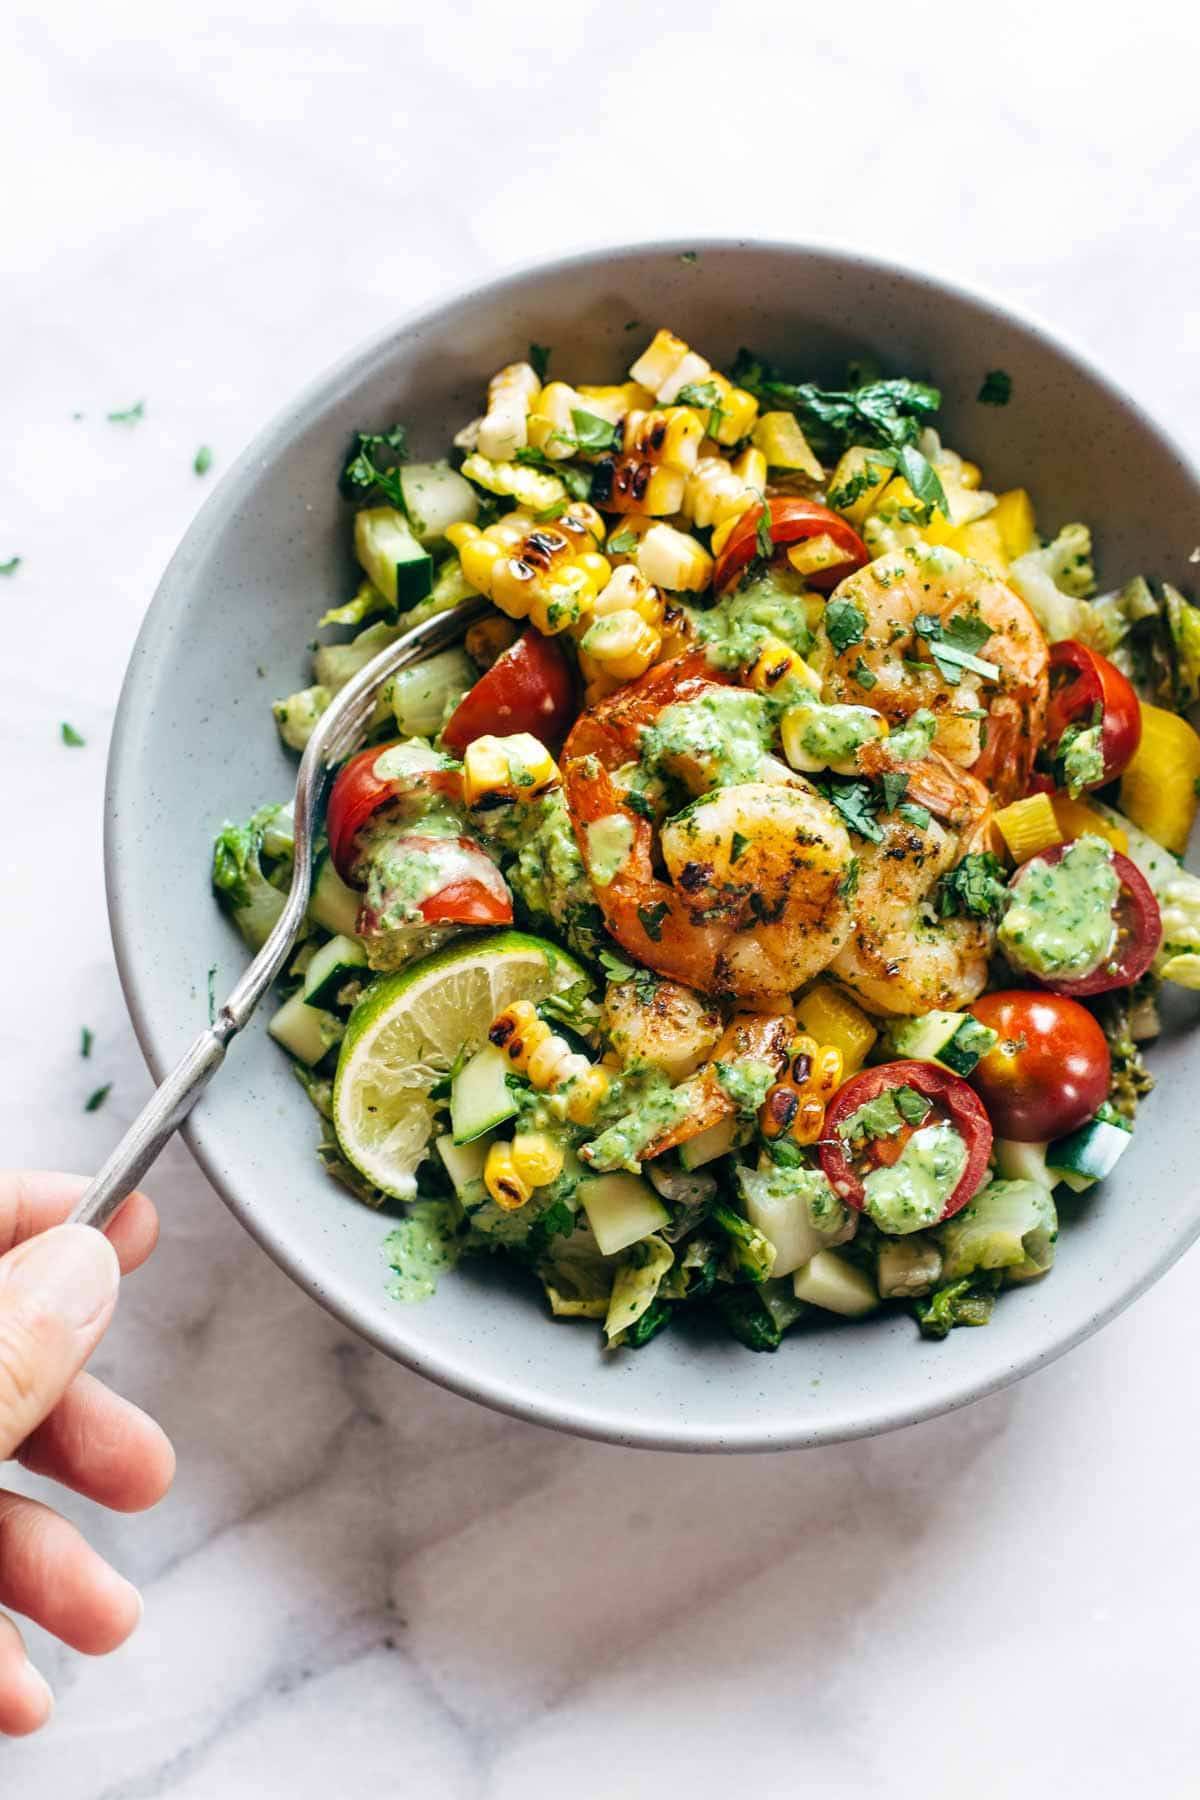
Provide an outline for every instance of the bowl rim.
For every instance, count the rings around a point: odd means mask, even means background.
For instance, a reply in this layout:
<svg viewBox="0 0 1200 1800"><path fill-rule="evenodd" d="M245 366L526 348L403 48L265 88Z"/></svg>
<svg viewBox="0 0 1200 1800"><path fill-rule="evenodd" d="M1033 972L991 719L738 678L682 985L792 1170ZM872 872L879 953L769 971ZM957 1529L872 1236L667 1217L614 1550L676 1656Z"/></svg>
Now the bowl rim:
<svg viewBox="0 0 1200 1800"><path fill-rule="evenodd" d="M1170 453L1200 492L1200 470L1191 455L1142 405L1070 339L1030 310L1001 300L985 288L831 242L761 238L690 236L578 245L551 260L514 260L481 285L457 280L348 351L310 380L261 427L223 475L194 517L156 585L133 645L121 687L108 754L104 803L104 871L108 917L121 988L139 1046L156 1084L175 1062L162 1046L139 987L135 921L129 919L117 870L120 798L135 759L135 727L140 671L156 639L169 626L177 590L186 584L192 565L233 517L245 479L318 412L332 406L343 386L358 379L398 337L435 325L444 311L471 298L498 301L534 276L553 276L587 264L616 264L650 254L765 253L836 261L865 277L896 279L927 291L931 299L959 301L1027 334L1092 383ZM776 1430L758 1423L721 1432L659 1423L643 1425L622 1413L617 1395L609 1408L525 1392L513 1376L498 1378L485 1368L469 1375L439 1353L413 1347L359 1316L352 1293L329 1287L303 1249L244 1201L198 1132L194 1115L180 1131L207 1179L239 1222L282 1270L339 1322L389 1357L450 1391L521 1420L626 1447L707 1453L749 1453L813 1447L877 1435L959 1410L1046 1366L1085 1340L1139 1298L1200 1238L1200 1208L1134 1283L1089 1312L1077 1326L1043 1348L964 1382L956 1393L890 1407L884 1402L854 1416Z"/></svg>

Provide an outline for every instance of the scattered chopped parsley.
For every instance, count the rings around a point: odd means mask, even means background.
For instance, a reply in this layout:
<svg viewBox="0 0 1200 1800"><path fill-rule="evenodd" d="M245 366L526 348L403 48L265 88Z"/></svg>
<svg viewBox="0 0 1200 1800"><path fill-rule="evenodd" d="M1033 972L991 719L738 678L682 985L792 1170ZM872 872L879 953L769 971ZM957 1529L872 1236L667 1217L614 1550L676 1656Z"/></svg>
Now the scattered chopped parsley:
<svg viewBox="0 0 1200 1800"><path fill-rule="evenodd" d="M696 265L699 259L697 251L688 251L683 253L679 256L679 260L682 264L689 265Z"/></svg>
<svg viewBox="0 0 1200 1800"><path fill-rule="evenodd" d="M16 555L1 563L0 564L0 575L11 576L17 571L23 560L21 556Z"/></svg>
<svg viewBox="0 0 1200 1800"><path fill-rule="evenodd" d="M816 784L820 792L838 811L848 828L869 841L882 842L883 834L872 809L872 792L868 783L861 781L849 781L840 783L829 782Z"/></svg>
<svg viewBox="0 0 1200 1800"><path fill-rule="evenodd" d="M871 460L839 487L831 490L827 497L828 505L835 510L845 512L866 492L875 487L886 472L895 466L895 455L879 449Z"/></svg>
<svg viewBox="0 0 1200 1800"><path fill-rule="evenodd" d="M931 1102L914 1088L906 1084L892 1090L897 1111L905 1122L918 1127L932 1110Z"/></svg>
<svg viewBox="0 0 1200 1800"><path fill-rule="evenodd" d="M851 857L846 870L838 889L839 895L848 902L852 901L857 892L860 872L860 865L858 857Z"/></svg>
<svg viewBox="0 0 1200 1800"><path fill-rule="evenodd" d="M528 345L528 360L540 382L544 383L548 370L552 347L533 342Z"/></svg>
<svg viewBox="0 0 1200 1800"><path fill-rule="evenodd" d="M634 966L613 953L603 949L599 952L598 960L607 978L612 981L620 982L632 979L637 972Z"/></svg>
<svg viewBox="0 0 1200 1800"><path fill-rule="evenodd" d="M919 613L914 621L914 633L928 643L932 658L943 678L949 685L958 686L964 669L994 680L1001 674L997 664L980 659L974 652L993 636L992 629L979 614L957 613L944 621L930 613Z"/></svg>
<svg viewBox="0 0 1200 1800"><path fill-rule="evenodd" d="M203 445L197 449L193 461L193 469L195 474L201 477L207 474L212 466L213 454L211 447Z"/></svg>
<svg viewBox="0 0 1200 1800"><path fill-rule="evenodd" d="M613 554L635 554L638 548L639 542L638 533L627 527L619 530L609 539L606 546L607 550Z"/></svg>
<svg viewBox="0 0 1200 1800"><path fill-rule="evenodd" d="M654 809L647 796L635 789L630 789L625 791L624 800L625 807L647 821L653 822L655 818Z"/></svg>
<svg viewBox="0 0 1200 1800"><path fill-rule="evenodd" d="M823 620L826 633L835 650L840 654L851 646L864 640L866 628L866 617L852 601L835 599L829 602L825 609Z"/></svg>
<svg viewBox="0 0 1200 1800"><path fill-rule="evenodd" d="M84 1058L90 1057L94 1042L94 1035L90 1028L86 1027L81 1028L80 1048L79 1055Z"/></svg>
<svg viewBox="0 0 1200 1800"><path fill-rule="evenodd" d="M60 724L60 733L63 744L72 747L83 747L87 740L71 725L65 721Z"/></svg>
<svg viewBox="0 0 1200 1800"><path fill-rule="evenodd" d="M93 1091L85 1103L84 1110L88 1113L92 1113L98 1110L105 1102L111 1091L112 1083L110 1082Z"/></svg>
<svg viewBox="0 0 1200 1800"><path fill-rule="evenodd" d="M400 511L406 510L397 469L407 458L407 435L404 426L396 425L382 434L355 432L355 442L343 467L339 485L344 496L361 501L380 496Z"/></svg>
<svg viewBox="0 0 1200 1800"><path fill-rule="evenodd" d="M1002 866L991 852L969 854L959 865L942 876L933 891L933 901L940 916L947 917L961 914L994 919L1000 917L1008 904L1010 893L1004 880Z"/></svg>
<svg viewBox="0 0 1200 1800"><path fill-rule="evenodd" d="M987 372L977 395L977 402L994 406L1006 406L1011 398L1013 385L1011 376L1004 370L993 370Z"/></svg>
<svg viewBox="0 0 1200 1800"><path fill-rule="evenodd" d="M870 691L877 683L878 679L860 655L852 672L852 678L862 689Z"/></svg>
<svg viewBox="0 0 1200 1800"><path fill-rule="evenodd" d="M661 902L637 908L637 916L648 938L655 943L660 942L663 923L669 909L667 903Z"/></svg>
<svg viewBox="0 0 1200 1800"><path fill-rule="evenodd" d="M145 401L139 401L127 409L111 411L106 414L107 421L131 426L140 422L145 414Z"/></svg>

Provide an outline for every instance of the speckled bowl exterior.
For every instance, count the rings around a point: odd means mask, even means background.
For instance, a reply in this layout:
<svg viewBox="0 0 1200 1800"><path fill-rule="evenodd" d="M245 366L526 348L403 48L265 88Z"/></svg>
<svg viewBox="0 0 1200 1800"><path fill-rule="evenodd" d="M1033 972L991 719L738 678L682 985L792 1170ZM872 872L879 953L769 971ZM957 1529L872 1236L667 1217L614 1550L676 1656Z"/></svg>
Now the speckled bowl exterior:
<svg viewBox="0 0 1200 1800"><path fill-rule="evenodd" d="M135 1028L155 1078L161 1078L207 1017L207 970L216 964L218 992L232 984L245 953L207 886L211 838L221 822L290 792L295 765L279 745L267 703L309 681L306 648L318 613L351 589L350 530L335 478L352 429L407 421L417 455L442 454L452 432L477 412L487 375L535 341L553 346L555 368L577 379L618 380L655 327L666 322L721 367L746 343L792 370L836 383L849 356L871 354L890 372L930 377L942 388L944 438L984 466L990 486L1027 485L1046 527L1080 516L1094 524L1099 572L1107 587L1145 570L1190 588L1189 554L1200 538L1200 488L1187 459L1125 395L1042 330L947 284L850 254L727 240L591 252L498 280L401 323L314 383L262 433L214 491L167 570L142 628L125 682L110 760L105 859L116 953ZM496 1263L464 1265L424 1307L402 1307L388 1299L383 1220L326 1179L314 1155L318 1121L259 1016L185 1128L202 1167L248 1230L315 1299L384 1352L457 1392L530 1420L621 1443L709 1452L794 1447L880 1432L960 1406L1037 1368L1095 1331L1162 1274L1200 1232L1193 1123L1198 1055L1193 1002L1176 996L1153 1061L1158 1080L1131 1151L1094 1196L1064 1204L1058 1265L1049 1279L1004 1296L990 1327L926 1343L905 1315L799 1327L775 1355L755 1355L697 1325L670 1331L642 1353L606 1356L596 1327L550 1322L537 1287ZM984 372L997 367L1012 374L1013 401L1002 409L976 402Z"/></svg>

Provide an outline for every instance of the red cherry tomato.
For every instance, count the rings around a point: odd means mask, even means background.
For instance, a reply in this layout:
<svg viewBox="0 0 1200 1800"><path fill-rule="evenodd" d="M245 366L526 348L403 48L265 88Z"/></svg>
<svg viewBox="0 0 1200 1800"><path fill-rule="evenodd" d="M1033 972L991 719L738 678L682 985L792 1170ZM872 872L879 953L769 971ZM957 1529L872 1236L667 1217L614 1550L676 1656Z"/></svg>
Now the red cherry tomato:
<svg viewBox="0 0 1200 1800"><path fill-rule="evenodd" d="M1043 756L1056 763L1060 741L1071 725L1088 727L1096 718L1100 722L1103 774L1085 785L1090 789L1102 787L1120 775L1132 759L1140 741L1142 724L1140 706L1135 692L1125 675L1106 657L1071 639L1053 644L1050 657L1050 691Z"/></svg>
<svg viewBox="0 0 1200 1800"><path fill-rule="evenodd" d="M811 501L787 497L776 497L767 501L773 545L778 549L811 537L828 535L845 554L845 562L806 577L810 586L823 591L833 587L846 576L869 560L865 545L849 523L826 507ZM728 588L756 555L758 531L762 505L750 507L738 521L716 560L713 586L718 595Z"/></svg>
<svg viewBox="0 0 1200 1800"><path fill-rule="evenodd" d="M461 798L461 775L457 769L419 771L401 777L384 777L376 774L376 764L385 752L396 747L396 742L370 747L351 758L337 774L329 799L326 821L330 850L335 868L342 879L352 885L362 885L355 878L355 839L374 814L406 791L413 791L418 785L427 785L453 799Z"/></svg>
<svg viewBox="0 0 1200 1800"><path fill-rule="evenodd" d="M1142 873L1130 859L1114 850L1111 863L1121 885L1114 911L1118 934L1112 955L1090 973L1073 979L1062 977L1052 980L1027 969L1022 970L1042 987L1054 993L1084 997L1131 985L1150 968L1161 945L1163 933L1160 911L1156 897ZM1070 850L1071 844L1059 844L1039 853L1014 874L1009 886L1016 889L1024 872L1036 862L1054 866Z"/></svg>
<svg viewBox="0 0 1200 1800"><path fill-rule="evenodd" d="M1086 1008L1064 995L1025 990L988 993L970 1007L976 1018L999 1033L999 1042L981 1059L971 1077L999 1136L1022 1142L1038 1142L1070 1133L1091 1118L1107 1097L1112 1069L1108 1044L1097 1021Z"/></svg>
<svg viewBox="0 0 1200 1800"><path fill-rule="evenodd" d="M849 1151L836 1128L861 1107L887 1090L908 1085L929 1101L934 1109L927 1122L947 1121L957 1130L966 1145L967 1157L962 1176L947 1201L941 1218L951 1217L973 1198L985 1179L993 1138L992 1126L978 1097L965 1081L933 1063L905 1060L870 1068L851 1078L838 1090L826 1111L824 1132L818 1148L822 1168L834 1191L859 1212L865 1207L864 1172L855 1163L890 1164L895 1162L910 1131Z"/></svg>
<svg viewBox="0 0 1200 1800"><path fill-rule="evenodd" d="M531 733L557 753L575 714L575 685L570 666L559 644L531 627L503 653L466 694L441 733L445 747L460 755L471 741L485 734Z"/></svg>
<svg viewBox="0 0 1200 1800"><path fill-rule="evenodd" d="M469 857L476 873L458 875L445 886L420 903L420 912L429 923L451 923L479 926L512 923L513 912L511 895L503 878L482 849L466 837L455 840L430 840L413 838L413 846L436 852L438 847L453 843L460 854L457 859L461 871L461 856Z"/></svg>

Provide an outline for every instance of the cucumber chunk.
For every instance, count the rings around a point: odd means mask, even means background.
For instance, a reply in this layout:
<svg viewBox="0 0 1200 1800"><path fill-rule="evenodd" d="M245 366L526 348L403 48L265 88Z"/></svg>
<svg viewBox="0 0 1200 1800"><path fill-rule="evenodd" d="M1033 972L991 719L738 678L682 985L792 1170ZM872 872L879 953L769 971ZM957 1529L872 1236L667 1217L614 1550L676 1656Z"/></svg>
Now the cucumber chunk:
<svg viewBox="0 0 1200 1800"><path fill-rule="evenodd" d="M1056 1174L1047 1167L1048 1143L1040 1141L1022 1142L997 1138L994 1143L994 1153L998 1174L1005 1179L1018 1180L1024 1179L1038 1182L1046 1188L1053 1188L1057 1179Z"/></svg>
<svg viewBox="0 0 1200 1800"><path fill-rule="evenodd" d="M1109 1174L1132 1141L1132 1132L1102 1118L1095 1118L1068 1136L1053 1142L1047 1150L1046 1161L1051 1176L1062 1180L1076 1192L1081 1192Z"/></svg>
<svg viewBox="0 0 1200 1800"><path fill-rule="evenodd" d="M743 1140L743 1130L738 1121L730 1119L720 1121L679 1146L679 1160L684 1169L690 1172L701 1167L733 1149Z"/></svg>
<svg viewBox="0 0 1200 1800"><path fill-rule="evenodd" d="M404 515L394 508L381 507L362 510L355 517L355 551L361 566L392 607L405 611L430 594L433 582L433 560L417 539Z"/></svg>
<svg viewBox="0 0 1200 1800"><path fill-rule="evenodd" d="M467 480L443 461L432 463L412 463L404 465L399 472L399 481L409 524L420 545L427 547L444 540L446 529L454 523L475 523L479 505L477 493Z"/></svg>
<svg viewBox="0 0 1200 1800"><path fill-rule="evenodd" d="M468 1060L453 1078L451 1085L451 1132L455 1145L465 1145L487 1133L517 1113L517 1102L506 1081L509 1064L503 1052L495 1045L487 1044Z"/></svg>
<svg viewBox="0 0 1200 1800"><path fill-rule="evenodd" d="M305 972L303 999L311 1007L333 1008L342 989L351 981L362 981L368 968L365 948L357 938L339 934L318 949L311 959Z"/></svg>
<svg viewBox="0 0 1200 1800"><path fill-rule="evenodd" d="M618 1171L582 1180L578 1186L577 1198L587 1216L601 1253L606 1256L615 1255L641 1239L661 1229L669 1223L669 1214L650 1186L638 1177L628 1173Z"/></svg>
<svg viewBox="0 0 1200 1800"><path fill-rule="evenodd" d="M311 1066L319 1061L331 1046L340 1042L345 1030L344 1022L331 1013L309 1005L300 993L287 1000L272 1019L268 1027L270 1035L300 1061Z"/></svg>
<svg viewBox="0 0 1200 1800"><path fill-rule="evenodd" d="M793 1275L793 1290L795 1298L848 1317L863 1317L878 1307L879 1299L873 1283L863 1271L833 1250L822 1250Z"/></svg>
<svg viewBox="0 0 1200 1800"><path fill-rule="evenodd" d="M920 1017L900 1020L888 1028L887 1044L896 1057L938 1062L960 1076L968 1076L997 1040L999 1034L968 1013L933 1011Z"/></svg>
<svg viewBox="0 0 1200 1800"><path fill-rule="evenodd" d="M466 1207L478 1206L486 1197L483 1181L484 1169L491 1139L481 1137L462 1145L456 1144L452 1135L446 1134L436 1139L436 1148L460 1202Z"/></svg>
<svg viewBox="0 0 1200 1800"><path fill-rule="evenodd" d="M360 904L360 895L342 881L333 865L331 857L327 849L321 855L314 867L314 876L308 911L312 921L337 935L351 937L355 935Z"/></svg>

